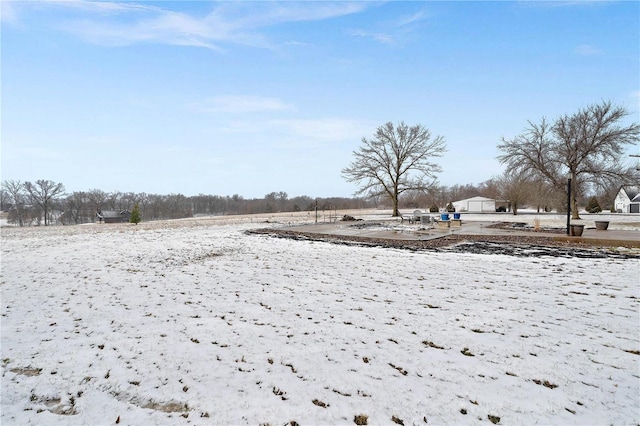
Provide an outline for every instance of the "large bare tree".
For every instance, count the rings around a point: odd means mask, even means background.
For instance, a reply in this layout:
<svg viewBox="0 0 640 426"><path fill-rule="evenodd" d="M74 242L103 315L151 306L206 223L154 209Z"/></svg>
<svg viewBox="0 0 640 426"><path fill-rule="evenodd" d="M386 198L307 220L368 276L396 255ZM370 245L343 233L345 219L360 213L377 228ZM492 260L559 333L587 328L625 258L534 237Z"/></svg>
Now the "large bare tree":
<svg viewBox="0 0 640 426"><path fill-rule="evenodd" d="M632 181L638 178L637 171L623 161L625 147L640 141L640 123L621 124L625 117L630 115L624 107L613 105L609 100L598 104L592 104L571 115L563 115L550 124L544 117L538 124L529 121L529 127L521 134L512 139L502 138L498 147L502 154L498 158L500 162L507 165L507 172L517 172L525 169L529 169L557 188L566 187L567 179L571 178L571 195L570 206L574 220L579 218L577 200L587 188L595 186L606 186L617 180Z"/></svg>
<svg viewBox="0 0 640 426"><path fill-rule="evenodd" d="M63 184L54 182L50 180L37 180L35 183L25 182L24 186L31 198L40 208L43 212L44 216L44 223L46 227L49 223L49 215L52 203L64 195L65 188Z"/></svg>
<svg viewBox="0 0 640 426"><path fill-rule="evenodd" d="M350 165L342 170L343 177L349 182L354 182L361 185L356 194L364 194L372 197L383 196L388 197L393 203L393 216L399 216L398 203L399 196L406 191L419 190L425 190L434 182L436 173L441 172L441 167L437 164L432 162L432 157L441 157L446 151L445 139L441 135L433 138L429 130L421 125L409 126L402 122L395 126L390 121L378 128L372 139L362 138L362 145L358 150L353 152L355 158Z"/></svg>

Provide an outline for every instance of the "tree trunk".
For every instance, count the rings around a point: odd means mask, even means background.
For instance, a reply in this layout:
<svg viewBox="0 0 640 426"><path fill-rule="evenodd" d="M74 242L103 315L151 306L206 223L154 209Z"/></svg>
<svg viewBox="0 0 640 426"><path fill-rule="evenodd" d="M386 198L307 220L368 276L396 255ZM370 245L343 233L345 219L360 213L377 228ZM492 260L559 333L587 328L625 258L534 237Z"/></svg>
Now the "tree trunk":
<svg viewBox="0 0 640 426"><path fill-rule="evenodd" d="M576 183L576 177L574 173L572 173L571 176L571 189L570 206L567 207L571 209L571 218L574 219L580 219L579 212L577 204L576 191L577 186Z"/></svg>
<svg viewBox="0 0 640 426"><path fill-rule="evenodd" d="M572 201L571 199L572 208L571 206L572 212L572 219L580 219L578 208L577 201L574 195L572 195Z"/></svg>
<svg viewBox="0 0 640 426"><path fill-rule="evenodd" d="M399 209L398 210L399 200L399 196L397 180L396 181L393 188L393 194L391 194L391 195L393 202L393 212L392 217L396 217L400 216Z"/></svg>

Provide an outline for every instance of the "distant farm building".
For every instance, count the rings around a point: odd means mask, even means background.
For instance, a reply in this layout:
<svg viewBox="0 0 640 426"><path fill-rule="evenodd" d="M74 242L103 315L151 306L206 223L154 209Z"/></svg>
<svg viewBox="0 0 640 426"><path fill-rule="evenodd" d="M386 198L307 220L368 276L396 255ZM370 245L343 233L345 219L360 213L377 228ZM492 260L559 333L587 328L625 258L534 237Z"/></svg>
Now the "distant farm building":
<svg viewBox="0 0 640 426"><path fill-rule="evenodd" d="M507 202L498 201L485 197L477 196L474 197L458 201L452 203L457 212L471 212L475 213L490 212L496 212L498 208L501 211L507 211L510 207Z"/></svg>
<svg viewBox="0 0 640 426"><path fill-rule="evenodd" d="M614 202L616 211L622 213L640 213L640 186L623 185L619 190Z"/></svg>
<svg viewBox="0 0 640 426"><path fill-rule="evenodd" d="M96 218L99 222L110 223L126 223L130 221L131 213L127 210L120 211L100 211L96 213Z"/></svg>

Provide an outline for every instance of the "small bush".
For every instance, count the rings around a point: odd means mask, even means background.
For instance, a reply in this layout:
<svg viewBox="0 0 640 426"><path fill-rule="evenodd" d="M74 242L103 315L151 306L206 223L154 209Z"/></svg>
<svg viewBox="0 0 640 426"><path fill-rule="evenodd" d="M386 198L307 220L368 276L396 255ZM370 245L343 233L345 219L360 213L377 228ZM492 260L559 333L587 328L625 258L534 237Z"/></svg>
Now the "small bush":
<svg viewBox="0 0 640 426"><path fill-rule="evenodd" d="M586 211L590 213L598 213L602 211L602 208L601 208L597 199L595 196L594 196L589 199L589 200L586 207Z"/></svg>
<svg viewBox="0 0 640 426"><path fill-rule="evenodd" d="M455 208L451 202L449 202L446 208L447 212L454 212L456 211Z"/></svg>
<svg viewBox="0 0 640 426"><path fill-rule="evenodd" d="M439 209L437 205L436 204L432 204L430 208L429 207L429 212L432 213L438 213L439 211Z"/></svg>

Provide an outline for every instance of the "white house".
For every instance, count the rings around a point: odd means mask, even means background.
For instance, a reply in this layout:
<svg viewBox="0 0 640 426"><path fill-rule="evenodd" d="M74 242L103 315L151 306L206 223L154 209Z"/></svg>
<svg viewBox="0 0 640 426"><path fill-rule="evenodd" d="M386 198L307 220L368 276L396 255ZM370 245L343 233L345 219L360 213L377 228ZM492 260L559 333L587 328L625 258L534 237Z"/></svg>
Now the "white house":
<svg viewBox="0 0 640 426"><path fill-rule="evenodd" d="M623 213L640 213L640 186L623 185L619 190L614 202L616 211Z"/></svg>
<svg viewBox="0 0 640 426"><path fill-rule="evenodd" d="M496 200L484 197L477 196L471 198L458 201L452 203L455 208L457 212L496 212Z"/></svg>

